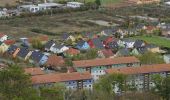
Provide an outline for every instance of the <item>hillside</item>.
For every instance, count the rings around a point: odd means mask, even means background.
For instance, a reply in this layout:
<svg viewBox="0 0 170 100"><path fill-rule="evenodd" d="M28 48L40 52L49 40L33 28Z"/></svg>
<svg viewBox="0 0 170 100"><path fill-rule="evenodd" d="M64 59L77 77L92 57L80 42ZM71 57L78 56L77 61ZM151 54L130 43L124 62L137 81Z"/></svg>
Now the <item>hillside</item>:
<svg viewBox="0 0 170 100"><path fill-rule="evenodd" d="M4 6L8 4L11 5L16 5L16 1L18 0L0 0L0 6Z"/></svg>

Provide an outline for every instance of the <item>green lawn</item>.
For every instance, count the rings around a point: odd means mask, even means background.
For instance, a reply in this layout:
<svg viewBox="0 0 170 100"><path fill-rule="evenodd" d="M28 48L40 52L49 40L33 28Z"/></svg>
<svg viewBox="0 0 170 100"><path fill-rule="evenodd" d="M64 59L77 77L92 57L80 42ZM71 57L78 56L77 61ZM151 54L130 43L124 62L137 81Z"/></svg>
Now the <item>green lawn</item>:
<svg viewBox="0 0 170 100"><path fill-rule="evenodd" d="M157 36L134 36L136 37L132 37L130 38L137 40L135 39L140 39L146 41L146 42L154 44L161 47L166 47L170 48L170 40Z"/></svg>

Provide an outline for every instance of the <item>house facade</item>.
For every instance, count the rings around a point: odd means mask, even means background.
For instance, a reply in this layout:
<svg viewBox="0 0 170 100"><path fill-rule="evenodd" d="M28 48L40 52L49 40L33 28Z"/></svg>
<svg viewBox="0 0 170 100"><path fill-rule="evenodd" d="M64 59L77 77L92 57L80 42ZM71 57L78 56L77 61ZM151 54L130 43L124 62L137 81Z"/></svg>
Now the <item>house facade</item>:
<svg viewBox="0 0 170 100"><path fill-rule="evenodd" d="M33 87L37 88L41 86L48 86L46 87L52 86L57 83L61 83L65 85L67 89L76 90L83 89L87 89L91 90L93 87L93 81L92 77L89 72L80 73L78 72L74 72L72 73L68 73L54 74L50 74L40 75L32 76L31 80L32 80Z"/></svg>
<svg viewBox="0 0 170 100"><path fill-rule="evenodd" d="M114 68L129 67L136 67L140 66L140 61L135 57L120 57L116 58L109 58L99 59L89 60L73 61L73 65L74 67L77 71L78 72L84 72L89 71L91 74L94 80L100 79L99 78L100 76L104 74L106 69Z"/></svg>
<svg viewBox="0 0 170 100"><path fill-rule="evenodd" d="M135 90L142 91L146 91L152 89L155 85L151 77L154 75L158 74L163 77L165 77L170 76L170 64L156 64L154 65L147 65L139 67L132 67L120 68L108 69L104 72L106 72L106 74L111 74L115 73L115 74L117 73L124 74L128 76L126 80L125 85L129 85L134 87L135 88L137 89ZM117 89L118 91L114 90L115 93L119 93L117 92L121 90Z"/></svg>

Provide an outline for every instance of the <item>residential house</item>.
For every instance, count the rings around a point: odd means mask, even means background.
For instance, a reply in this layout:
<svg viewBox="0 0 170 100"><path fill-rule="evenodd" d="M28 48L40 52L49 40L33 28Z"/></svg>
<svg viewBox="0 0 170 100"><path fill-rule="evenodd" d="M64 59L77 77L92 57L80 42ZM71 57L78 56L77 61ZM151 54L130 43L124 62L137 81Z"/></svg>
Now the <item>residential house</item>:
<svg viewBox="0 0 170 100"><path fill-rule="evenodd" d="M151 77L156 74L158 74L162 76L162 77L166 77L170 75L170 64L156 64L152 65L144 65L140 67L130 67L118 68L108 69L105 71L107 75L108 74L114 74L112 73L118 74L118 73L127 75L128 76L126 80L125 85L133 85L135 89L136 88L139 91L147 91L153 88L155 85ZM115 94L116 93L122 90L118 89L117 90L119 91L116 91L114 89Z"/></svg>
<svg viewBox="0 0 170 100"><path fill-rule="evenodd" d="M106 46L106 48L117 50L119 47L118 42L116 41L111 41L113 42L109 42Z"/></svg>
<svg viewBox="0 0 170 100"><path fill-rule="evenodd" d="M139 55L143 54L147 52L147 48L143 47L139 48L134 48L131 52L132 55Z"/></svg>
<svg viewBox="0 0 170 100"><path fill-rule="evenodd" d="M71 57L80 53L80 51L76 49L72 48L69 48L69 50L65 51L64 55L67 56Z"/></svg>
<svg viewBox="0 0 170 100"><path fill-rule="evenodd" d="M65 85L68 90L72 90L87 89L92 90L93 86L93 81L92 77L89 72L80 73L78 72L74 72L72 73L64 73L54 74L56 73L50 74L40 75L32 76L31 78L33 87L38 88L42 86L50 87L51 86L55 85L56 83L60 83Z"/></svg>
<svg viewBox="0 0 170 100"><path fill-rule="evenodd" d="M73 66L77 71L78 72L82 72L89 71L93 77L95 81L96 80L100 77L100 76L104 74L104 70L111 68L129 67L135 67L140 66L140 61L135 57L119 57L117 58L105 58L99 59L87 60L73 61Z"/></svg>
<svg viewBox="0 0 170 100"><path fill-rule="evenodd" d="M81 40L77 42L76 48L78 48L80 50L86 50L90 48L89 44L85 41L83 40Z"/></svg>
<svg viewBox="0 0 170 100"><path fill-rule="evenodd" d="M12 45L8 48L7 52L8 54L13 56L15 58L17 54L20 50L21 49L16 46L16 45Z"/></svg>
<svg viewBox="0 0 170 100"><path fill-rule="evenodd" d="M52 51L53 51L52 48L56 43L52 40L48 41L45 45L45 51L49 51L47 52Z"/></svg>
<svg viewBox="0 0 170 100"><path fill-rule="evenodd" d="M2 42L8 39L8 36L4 34L0 33L0 42Z"/></svg>
<svg viewBox="0 0 170 100"><path fill-rule="evenodd" d="M28 60L28 59L31 55L32 54L29 54L33 52L27 49L29 48L24 47L22 48L20 48L20 50L17 55L19 58L26 60Z"/></svg>
<svg viewBox="0 0 170 100"><path fill-rule="evenodd" d="M24 47L28 47L26 48L30 47L30 44L28 38L20 38L20 42L21 40L22 44L20 44Z"/></svg>
<svg viewBox="0 0 170 100"><path fill-rule="evenodd" d="M61 36L62 40L67 41L67 40L71 40L73 43L75 40L74 36L72 36L72 35L67 33L63 33Z"/></svg>
<svg viewBox="0 0 170 100"><path fill-rule="evenodd" d="M60 56L58 56L54 54L52 56L51 54L48 58L47 62L45 64L47 68L51 68L55 70L62 70L60 69L64 68L64 63L65 63L64 59Z"/></svg>
<svg viewBox="0 0 170 100"><path fill-rule="evenodd" d="M127 56L130 56L130 50L126 48L121 48L123 49L119 49L116 54L117 57L120 57L125 56L123 57Z"/></svg>
<svg viewBox="0 0 170 100"><path fill-rule="evenodd" d="M36 63L40 65L41 65L45 64L48 59L48 56L44 54L39 51L35 51L37 50L33 51L30 57L29 61L32 63Z"/></svg>
<svg viewBox="0 0 170 100"><path fill-rule="evenodd" d="M2 41L7 45L12 45L16 43L16 42L17 41L13 40L7 39L9 40Z"/></svg>
<svg viewBox="0 0 170 100"><path fill-rule="evenodd" d="M164 62L168 64L170 64L170 54L166 54L162 57L164 58Z"/></svg>
<svg viewBox="0 0 170 100"><path fill-rule="evenodd" d="M6 43L0 42L0 53L2 54L6 52L8 50L9 46L9 45L4 44Z"/></svg>
<svg viewBox="0 0 170 100"><path fill-rule="evenodd" d="M113 36L117 31L117 29L115 28L111 29L106 29L100 32L102 33L99 34L103 35L108 36Z"/></svg>
<svg viewBox="0 0 170 100"><path fill-rule="evenodd" d="M145 42L142 40L136 40L133 46L135 48L141 48L145 46Z"/></svg>
<svg viewBox="0 0 170 100"><path fill-rule="evenodd" d="M135 40L129 39L123 39L122 42L125 46L125 48L133 48L134 46ZM118 42L118 44L119 44L119 43Z"/></svg>
<svg viewBox="0 0 170 100"><path fill-rule="evenodd" d="M26 68L24 69L25 73L30 75L33 76L46 74L42 71L42 69L38 67L33 67L31 68Z"/></svg>
<svg viewBox="0 0 170 100"><path fill-rule="evenodd" d="M111 49L105 49L98 51L98 57L103 58L110 58L114 57L114 55Z"/></svg>
<svg viewBox="0 0 170 100"><path fill-rule="evenodd" d="M67 2L66 6L70 8L79 8L85 4L78 2Z"/></svg>
<svg viewBox="0 0 170 100"><path fill-rule="evenodd" d="M88 44L89 44L91 48L100 49L104 49L104 48L103 44L99 38L93 38L94 39L90 39L88 42Z"/></svg>
<svg viewBox="0 0 170 100"><path fill-rule="evenodd" d="M160 24L158 27L162 30L162 34L160 34L166 37L170 37L170 24L168 22L167 24L163 23L164 24Z"/></svg>
<svg viewBox="0 0 170 100"><path fill-rule="evenodd" d="M56 53L60 54L68 50L70 48L64 45L59 44L55 44L55 45L51 47L51 51L54 53Z"/></svg>
<svg viewBox="0 0 170 100"><path fill-rule="evenodd" d="M148 44L144 46L146 47L145 48L149 51L155 53L160 53L161 52L160 47L153 44Z"/></svg>

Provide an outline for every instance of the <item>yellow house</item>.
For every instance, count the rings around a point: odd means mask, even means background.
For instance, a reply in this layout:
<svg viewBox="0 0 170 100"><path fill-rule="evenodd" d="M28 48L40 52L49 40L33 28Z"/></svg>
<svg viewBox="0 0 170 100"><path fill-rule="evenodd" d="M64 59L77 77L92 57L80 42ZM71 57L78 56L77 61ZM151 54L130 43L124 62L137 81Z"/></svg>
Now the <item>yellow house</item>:
<svg viewBox="0 0 170 100"><path fill-rule="evenodd" d="M0 53L2 54L8 50L9 46L10 45L6 45L5 43L0 42Z"/></svg>

